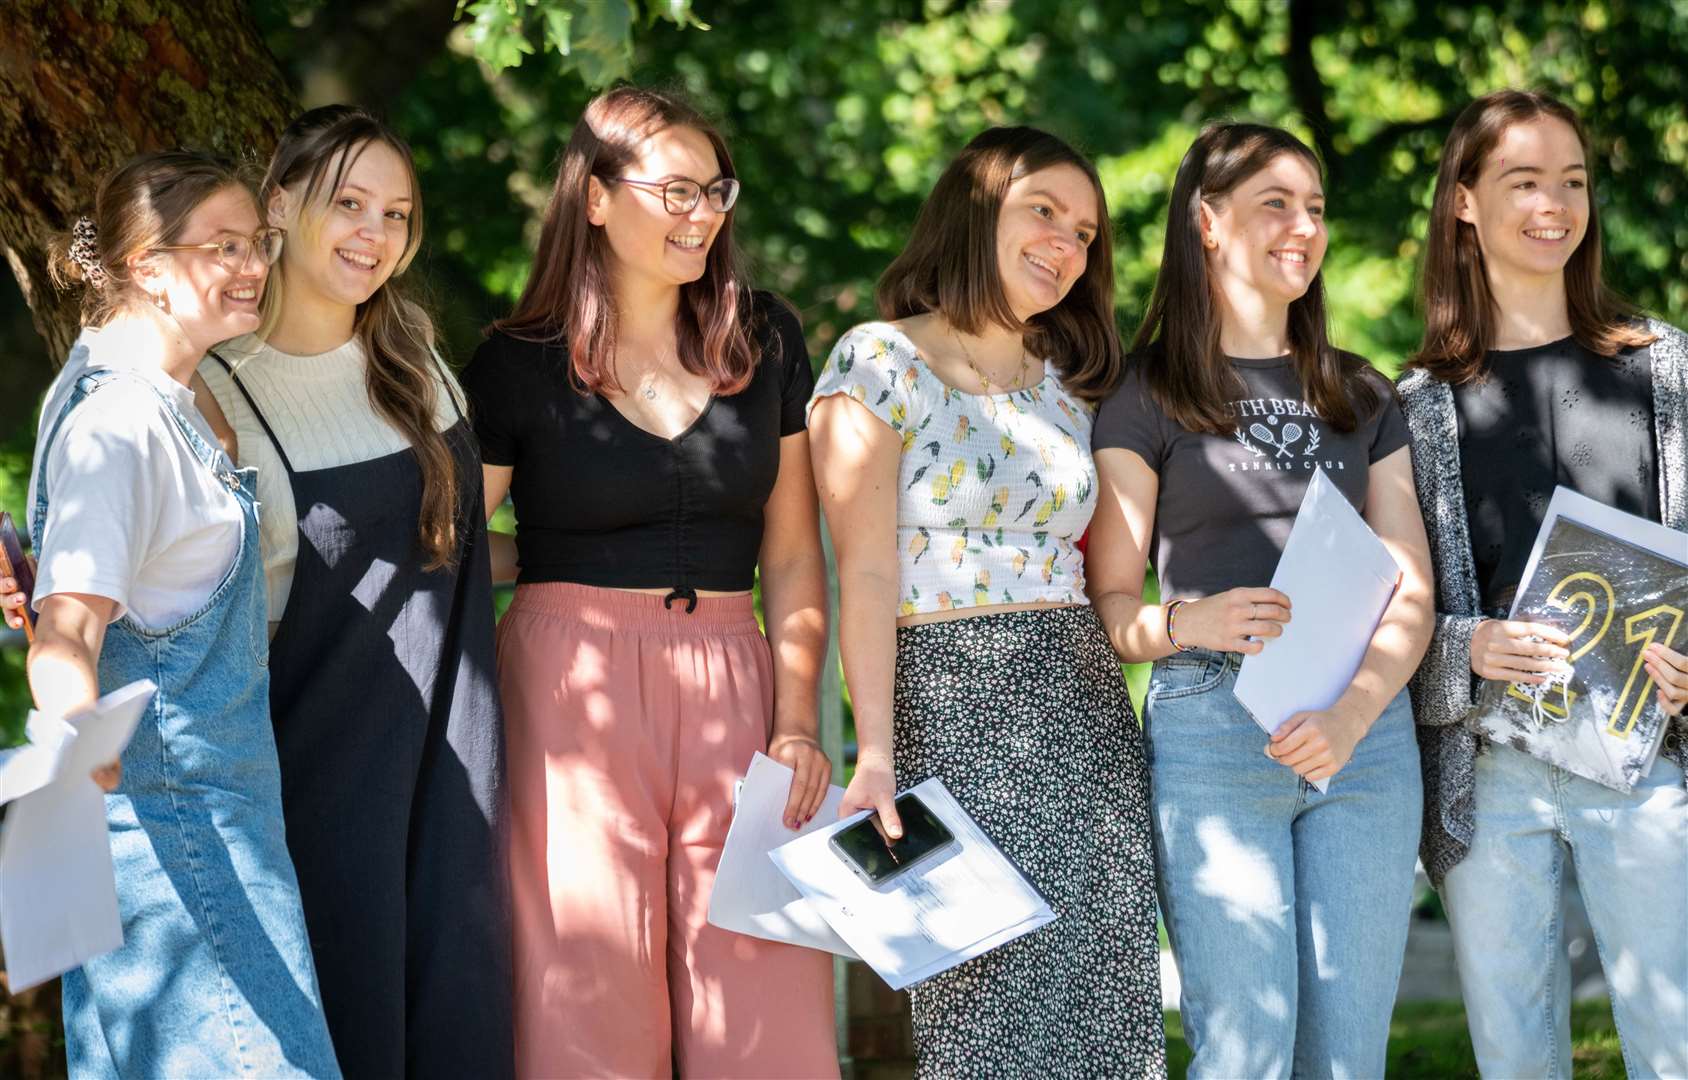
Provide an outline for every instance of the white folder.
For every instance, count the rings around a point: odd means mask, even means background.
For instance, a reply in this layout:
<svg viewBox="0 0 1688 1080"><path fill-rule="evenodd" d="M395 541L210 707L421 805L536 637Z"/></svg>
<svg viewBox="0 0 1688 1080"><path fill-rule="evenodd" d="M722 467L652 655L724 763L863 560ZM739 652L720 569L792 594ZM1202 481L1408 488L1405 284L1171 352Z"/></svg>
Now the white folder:
<svg viewBox="0 0 1688 1080"><path fill-rule="evenodd" d="M103 795L89 773L119 757L157 689L150 681L139 681L100 698L90 709L65 719L32 713L27 727L31 744L0 754L0 802L11 802L0 839L0 941L4 947L8 981L13 994L42 982L124 944Z"/></svg>
<svg viewBox="0 0 1688 1080"><path fill-rule="evenodd" d="M1349 687L1401 578L1401 569L1378 537L1321 468L1316 467L1270 585L1290 598L1293 614L1281 637L1266 640L1261 653L1243 657L1234 689L1235 697L1269 736L1297 713L1330 708ZM1319 791L1327 791L1329 780L1314 782Z"/></svg>

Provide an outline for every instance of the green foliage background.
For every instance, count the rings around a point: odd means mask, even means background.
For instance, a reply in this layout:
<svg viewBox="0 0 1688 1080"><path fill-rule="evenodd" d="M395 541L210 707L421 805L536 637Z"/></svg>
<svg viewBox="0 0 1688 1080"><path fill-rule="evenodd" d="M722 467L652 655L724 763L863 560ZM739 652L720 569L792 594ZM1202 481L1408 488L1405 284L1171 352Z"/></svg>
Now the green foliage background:
<svg viewBox="0 0 1688 1080"><path fill-rule="evenodd" d="M1595 193L1606 226L1608 280L1637 303L1681 325L1688 314L1688 0L1501 0L1477 5L1409 0L1146 0L1129 4L1090 0L836 0L828 4L738 0L479 0L441 18L439 0L372 0L344 7L319 0L255 0L258 26L308 105L358 97L387 115L415 146L426 202L429 239L415 271L428 280L455 361L467 360L485 323L506 311L523 284L558 155L595 82L626 72L637 82L681 88L722 121L744 184L739 233L756 282L782 291L800 307L817 361L848 326L872 315L872 283L903 243L921 199L953 152L985 125L1024 122L1058 131L1095 157L1115 224L1119 322L1128 334L1138 322L1159 259L1170 177L1201 123L1229 115L1286 124L1310 140L1327 159L1331 248L1324 268L1339 342L1393 373L1417 340L1414 275L1440 143L1454 115L1472 96L1506 85L1547 88L1579 107L1594 138ZM18 426L0 448L0 503L20 515L34 424ZM0 343L12 357L39 352L9 282L0 298ZM19 719L26 704L18 649L0 650L0 725Z"/></svg>

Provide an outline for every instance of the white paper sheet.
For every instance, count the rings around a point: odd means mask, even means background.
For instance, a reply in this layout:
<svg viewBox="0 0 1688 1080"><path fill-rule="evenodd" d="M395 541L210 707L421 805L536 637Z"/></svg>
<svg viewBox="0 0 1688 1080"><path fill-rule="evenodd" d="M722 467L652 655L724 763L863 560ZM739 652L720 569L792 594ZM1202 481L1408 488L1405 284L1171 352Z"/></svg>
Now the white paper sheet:
<svg viewBox="0 0 1688 1080"><path fill-rule="evenodd" d="M1050 923L1057 915L955 801L936 777L911 788L955 835L958 843L935 861L906 872L877 890L858 878L829 844L831 836L868 815L859 813L783 845L769 854L773 861L842 938L893 988L900 990Z"/></svg>
<svg viewBox="0 0 1688 1080"><path fill-rule="evenodd" d="M0 941L4 947L9 985L14 993L56 976L123 943L103 795L90 776L92 770L119 758L157 687L143 680L102 697L90 710L67 720L32 715L28 728L33 743L10 753L0 766L0 801L12 801L0 839Z"/></svg>
<svg viewBox="0 0 1688 1080"><path fill-rule="evenodd" d="M1279 638L1266 640L1262 652L1242 659L1233 694L1265 732L1272 734L1296 713L1329 709L1350 685L1402 574L1387 549L1323 470L1316 467L1270 585L1291 600L1292 617ZM1319 791L1327 791L1329 780L1314 782Z"/></svg>
<svg viewBox="0 0 1688 1080"><path fill-rule="evenodd" d="M783 816L794 771L760 753L756 753L740 786L733 818L716 875L707 920L717 927L746 935L823 950L853 959L858 957L768 858L771 850L796 838L823 829L837 820L843 789L832 784L813 820L795 832L785 827Z"/></svg>

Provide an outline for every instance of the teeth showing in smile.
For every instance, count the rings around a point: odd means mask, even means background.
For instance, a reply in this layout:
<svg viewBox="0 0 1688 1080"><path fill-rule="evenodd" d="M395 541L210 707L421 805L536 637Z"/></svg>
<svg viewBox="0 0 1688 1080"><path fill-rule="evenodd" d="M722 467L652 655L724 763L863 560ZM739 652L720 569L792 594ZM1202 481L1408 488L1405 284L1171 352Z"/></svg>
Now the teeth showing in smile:
<svg viewBox="0 0 1688 1080"><path fill-rule="evenodd" d="M1565 238L1570 230L1564 229L1530 229L1525 231L1525 235L1532 238L1542 240L1559 240Z"/></svg>
<svg viewBox="0 0 1688 1080"><path fill-rule="evenodd" d="M667 238L668 242L685 249L693 250L703 247L704 237L700 235L674 235Z"/></svg>
<svg viewBox="0 0 1688 1080"><path fill-rule="evenodd" d="M243 286L224 291L225 295L231 299L238 300L252 300L256 298L257 294L256 288L251 286Z"/></svg>
<svg viewBox="0 0 1688 1080"><path fill-rule="evenodd" d="M1024 258L1035 267L1047 273L1053 277L1059 277L1058 272L1054 265L1036 256L1027 253Z"/></svg>
<svg viewBox="0 0 1688 1080"><path fill-rule="evenodd" d="M1273 257L1281 261L1297 264L1305 264L1307 261L1307 256L1305 252L1292 250L1279 250L1271 253Z"/></svg>
<svg viewBox="0 0 1688 1080"><path fill-rule="evenodd" d="M337 248L337 253L344 260L364 269L373 269L379 261L375 256L360 252L356 252Z"/></svg>

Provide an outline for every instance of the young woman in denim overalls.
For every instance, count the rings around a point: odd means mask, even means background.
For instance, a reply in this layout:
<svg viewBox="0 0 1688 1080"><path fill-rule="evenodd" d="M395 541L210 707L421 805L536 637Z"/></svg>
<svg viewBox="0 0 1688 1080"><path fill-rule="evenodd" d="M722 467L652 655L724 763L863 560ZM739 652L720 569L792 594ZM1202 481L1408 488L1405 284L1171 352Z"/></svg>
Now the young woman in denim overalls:
<svg viewBox="0 0 1688 1080"><path fill-rule="evenodd" d="M94 216L80 220L60 266L88 287L87 323L43 408L31 491L32 529L40 559L38 636L29 658L30 683L39 708L62 715L86 707L100 694L146 678L159 689L126 750L105 802L125 944L65 974L63 987L69 1074L76 1076L339 1076L320 1003L296 882L284 840L276 753L269 720L266 621L252 472L237 470L213 441L186 384L207 346L256 326L258 294L282 238L261 227L251 194L223 165L198 155L173 152L135 158L102 183Z"/></svg>

